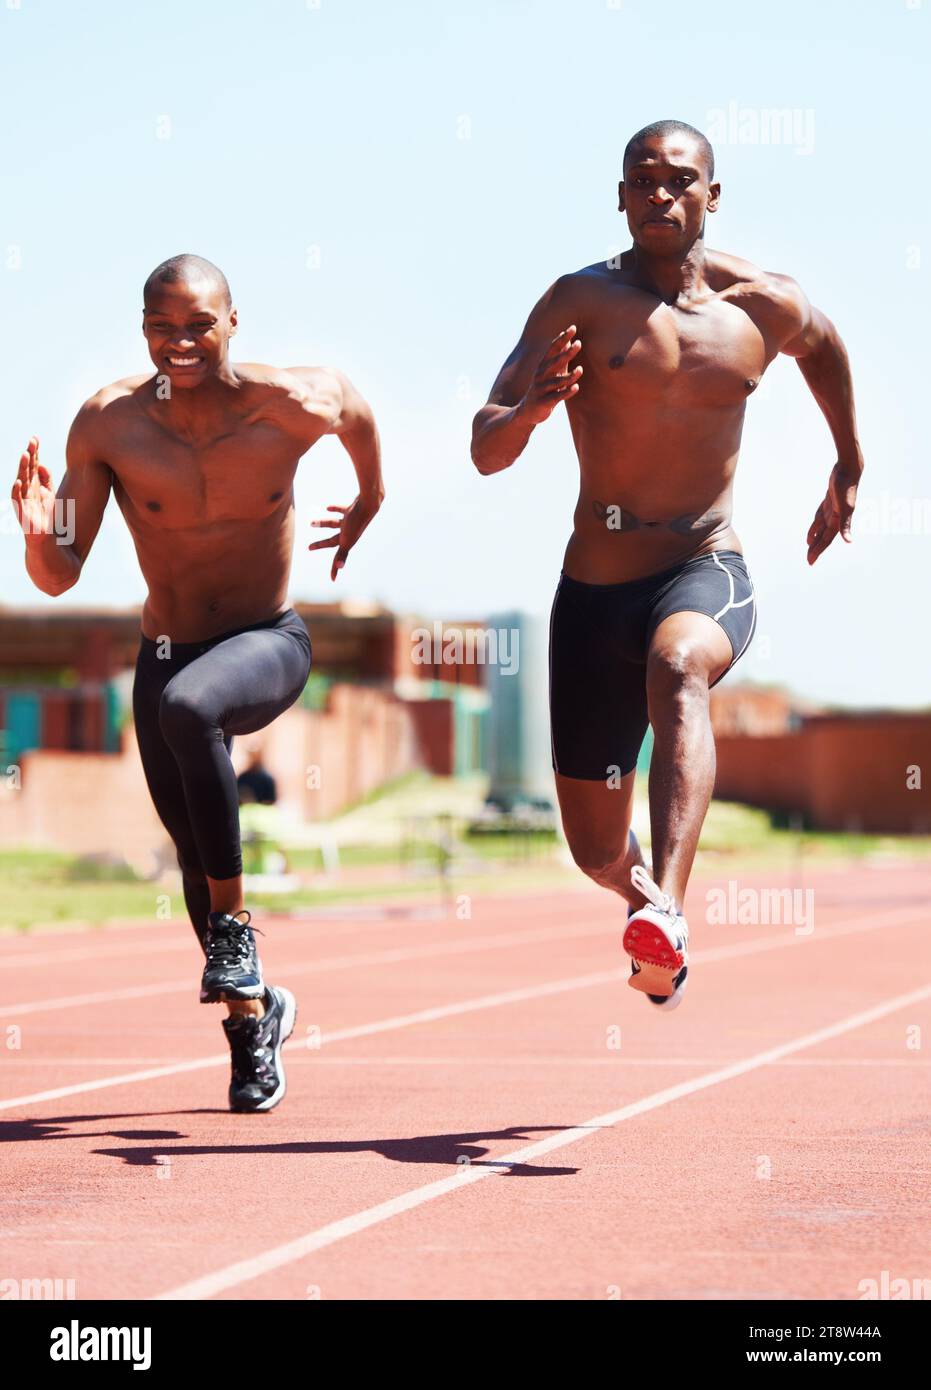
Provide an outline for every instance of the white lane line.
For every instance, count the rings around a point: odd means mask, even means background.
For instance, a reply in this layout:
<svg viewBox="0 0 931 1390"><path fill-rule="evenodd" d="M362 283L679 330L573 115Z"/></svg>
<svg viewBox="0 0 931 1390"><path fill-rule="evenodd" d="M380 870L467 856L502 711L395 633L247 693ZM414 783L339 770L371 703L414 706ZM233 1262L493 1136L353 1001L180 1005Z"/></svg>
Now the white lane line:
<svg viewBox="0 0 931 1390"><path fill-rule="evenodd" d="M87 959L98 961L102 960L133 959L137 961L150 955L191 949L192 938L178 936L165 940L148 940L143 947L137 944L130 948L101 943L73 948L64 948L59 952L35 952L23 951L17 954L0 954L0 971L11 971L25 968L54 966L60 963L68 964Z"/></svg>
<svg viewBox="0 0 931 1390"><path fill-rule="evenodd" d="M728 1059L722 1056L541 1056L534 1054L515 1056L412 1056L407 1052L401 1056L319 1056L310 1048L289 1048L289 1066L431 1066L468 1066L484 1070L493 1066L519 1066L541 1071L549 1066L613 1066L620 1069L629 1066L722 1066ZM29 1066L130 1066L144 1063L170 1065L169 1059L158 1056L87 1056L81 1059L70 1056L44 1056L37 1058L18 1057L14 1062L4 1062L4 1068L12 1070ZM897 1056L803 1056L792 1061L773 1063L779 1066L900 1066L923 1068L931 1063L923 1058L901 1058Z"/></svg>
<svg viewBox="0 0 931 1390"><path fill-rule="evenodd" d="M586 976L578 976L541 985L471 999L326 1033L318 1039L321 1045L398 1029L443 1018L586 987L616 981L622 977L620 971L612 970ZM168 1065L48 1090L21 1097L0 1101L0 1111L57 1099L76 1094L163 1077L229 1063L229 1051L184 1063ZM305 1047L303 1043L291 1043L286 1048Z"/></svg>
<svg viewBox="0 0 931 1390"><path fill-rule="evenodd" d="M229 1052L209 1057L121 1074L115 1077L99 1078L89 1081L51 1089L0 1101L0 1111L18 1108L79 1094L89 1093L111 1087L158 1079L164 1076L180 1074L229 1063Z"/></svg>
<svg viewBox="0 0 931 1390"><path fill-rule="evenodd" d="M459 1066L483 1069L497 1066L530 1068L537 1071L552 1067L572 1067L605 1066L618 1068L659 1067L678 1067L691 1068L721 1066L727 1062L727 1057L622 1057L615 1055L608 1057L575 1056L567 1057L552 1057L533 1055L514 1056L422 1057L406 1055L392 1056L304 1057L294 1054L289 1065L302 1064L318 1066L439 1066L444 1067ZM931 1060L888 1058L819 1058L790 1059L777 1065L791 1067L897 1067L914 1068L931 1067Z"/></svg>
<svg viewBox="0 0 931 1390"><path fill-rule="evenodd" d="M275 966L276 972L289 980L292 976L323 974L360 967L377 966L535 944L557 940L574 940L592 936L618 935L618 923L606 923L530 929L518 932L500 933L483 937L467 936L459 940L434 942L422 945L384 949L375 952L346 954L298 964ZM18 1018L22 1015L107 1003L159 994L190 992L197 987L190 976L182 981L170 981L142 986L130 986L104 991L0 1006L0 1018Z"/></svg>
<svg viewBox="0 0 931 1390"><path fill-rule="evenodd" d="M319 961L275 967L284 980L293 976L323 974L360 967L376 966L541 943L619 934L618 923L585 923L575 927L549 927L441 942L323 958ZM692 952L690 959L694 963L704 963L781 947L795 946L807 939L823 939L881 929L917 919L917 909L913 906L879 914L873 910L812 932L810 937L796 936L794 928L786 927L784 936L757 938ZM110 1003L162 994L185 993L194 989L191 978L46 999L0 1006L0 1018L18 1018L29 1014Z"/></svg>
<svg viewBox="0 0 931 1390"><path fill-rule="evenodd" d="M110 1066L114 1065L139 1067L143 1065L167 1065L185 1060L179 1057L158 1056L90 1057L58 1056L26 1057L17 1053L15 1061L10 1060L3 1063L11 1070L28 1067L77 1067L91 1065Z"/></svg>
<svg viewBox="0 0 931 1390"><path fill-rule="evenodd" d="M57 1012L64 1009L95 1006L125 1000L163 995L181 990L192 991L195 987L189 978L183 982L167 982L138 986L128 986L120 989L51 998L0 1007L0 1017L17 1019L34 1013Z"/></svg>
<svg viewBox="0 0 931 1390"><path fill-rule="evenodd" d="M325 1033L318 1039L321 1045L382 1033L471 1012L627 979L627 967L621 970L597 972L444 1005ZM0 1111L17 1108L87 1092L228 1064L229 1054L225 1052L203 1058L74 1084L0 1101ZM900 922L892 913L879 922L873 912L862 925L840 925L810 937L782 936L735 943L730 947L709 948L707 952L698 952L690 954L690 964L701 964L706 957L711 962L769 950L803 946L809 942L923 921L925 916L911 911ZM292 1041L284 1050L306 1047L303 1043Z"/></svg>
<svg viewBox="0 0 931 1390"><path fill-rule="evenodd" d="M838 1022L719 1069L662 1090L501 1157L459 1166L455 1175L425 1185L310 1232L301 1237L155 1296L153 1301L203 1300L266 1274L392 1218L499 1172L532 1160L590 1137L593 1131L614 1126L777 1061L792 1054L858 1029L900 1010L931 998L931 984L843 1019Z"/></svg>

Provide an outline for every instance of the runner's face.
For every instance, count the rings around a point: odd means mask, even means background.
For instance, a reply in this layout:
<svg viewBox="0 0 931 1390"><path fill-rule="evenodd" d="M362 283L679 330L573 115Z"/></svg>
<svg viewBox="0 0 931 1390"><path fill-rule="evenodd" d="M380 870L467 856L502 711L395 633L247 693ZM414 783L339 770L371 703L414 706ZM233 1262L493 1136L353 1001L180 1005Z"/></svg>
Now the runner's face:
<svg viewBox="0 0 931 1390"><path fill-rule="evenodd" d="M628 225L634 242L644 250L656 255L675 255L689 248L702 233L706 211L716 211L720 192L719 184L709 182L709 171L697 141L684 134L676 136L647 138L631 151L619 189L619 208L627 214Z"/></svg>
<svg viewBox="0 0 931 1390"><path fill-rule="evenodd" d="M168 377L172 388L186 389L199 385L227 361L229 339L236 329L236 311L227 307L222 291L209 281L157 285L151 292L144 309L143 328L151 358L159 373Z"/></svg>

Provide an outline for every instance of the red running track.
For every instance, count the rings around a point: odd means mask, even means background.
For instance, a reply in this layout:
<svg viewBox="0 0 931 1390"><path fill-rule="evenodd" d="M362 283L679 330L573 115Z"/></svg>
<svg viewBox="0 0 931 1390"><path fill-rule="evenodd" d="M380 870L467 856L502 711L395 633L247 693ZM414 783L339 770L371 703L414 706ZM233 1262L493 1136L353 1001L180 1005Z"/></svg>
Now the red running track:
<svg viewBox="0 0 931 1390"><path fill-rule="evenodd" d="M262 952L268 979L291 986L299 1001L298 1027L286 1053L290 1093L270 1115L236 1116L225 1110L228 1063L218 1009L198 1005L199 954L181 922L0 940L0 1137L5 1141L0 1209L0 1280L71 1279L76 1298L859 1299L863 1280L930 1277L927 1140L931 975L926 941L931 868L913 867L806 873L815 926L706 924L706 891L727 881L695 881L688 898L693 948L689 990L681 1010L663 1015L627 986L618 901L594 888L536 897L475 897L470 919L266 921ZM772 877L740 878L740 888L792 887Z"/></svg>

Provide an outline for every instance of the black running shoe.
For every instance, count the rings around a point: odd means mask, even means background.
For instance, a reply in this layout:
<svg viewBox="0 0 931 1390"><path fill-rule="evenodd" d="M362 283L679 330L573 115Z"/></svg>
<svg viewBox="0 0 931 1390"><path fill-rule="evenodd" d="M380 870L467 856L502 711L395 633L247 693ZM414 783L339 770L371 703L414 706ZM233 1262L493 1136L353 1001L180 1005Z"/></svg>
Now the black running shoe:
<svg viewBox="0 0 931 1390"><path fill-rule="evenodd" d="M265 994L266 1013L260 1019L250 1014L223 1020L223 1026L231 1049L232 1071L229 1092L230 1110L246 1112L268 1111L278 1104L286 1093L286 1078L281 1059L281 1048L293 1030L296 1016L296 1004L293 995L287 989L269 986Z"/></svg>
<svg viewBox="0 0 931 1390"><path fill-rule="evenodd" d="M200 1003L214 1003L226 1000L237 1001L259 999L265 992L261 963L257 953L252 931L249 925L251 914L244 909L233 915L216 912L210 912L204 945L206 961L201 983Z"/></svg>

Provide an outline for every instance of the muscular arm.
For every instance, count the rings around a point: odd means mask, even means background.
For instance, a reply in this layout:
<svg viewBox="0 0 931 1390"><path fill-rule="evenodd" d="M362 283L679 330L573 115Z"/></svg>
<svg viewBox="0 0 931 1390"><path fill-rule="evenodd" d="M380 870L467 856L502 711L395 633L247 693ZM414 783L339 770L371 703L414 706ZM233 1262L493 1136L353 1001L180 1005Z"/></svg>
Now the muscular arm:
<svg viewBox="0 0 931 1390"><path fill-rule="evenodd" d="M301 401L302 415L302 433L308 448L325 434L332 434L338 437L349 456L356 474L361 502L374 515L385 496L381 471L380 442L372 410L364 398L343 373L334 368L293 367L288 369L290 374L299 378L304 389Z"/></svg>
<svg viewBox="0 0 931 1390"><path fill-rule="evenodd" d="M372 410L367 402L344 374L333 369L328 369L340 388L339 412L331 430L339 439L351 459L358 482L360 500L366 509L371 509L373 516L381 504L385 495L381 469L380 441Z"/></svg>
<svg viewBox="0 0 931 1390"><path fill-rule="evenodd" d="M333 368L298 368L290 370L308 387L306 407L321 423L310 427L308 446L324 433L337 435L351 459L358 483L358 497L348 506L337 505L327 508L339 518L320 519L311 523L313 527L338 528L338 534L311 544L308 549L336 548L330 573L333 581L345 564L349 552L379 510L385 494L381 471L379 436L371 408L345 375Z"/></svg>
<svg viewBox="0 0 931 1390"><path fill-rule="evenodd" d="M35 585L44 592L55 597L71 588L77 581L88 553L98 532L111 490L112 476L109 468L99 456L96 440L99 426L100 406L95 399L84 405L70 428L66 449L66 471L49 515L50 527L44 531L35 526L25 530L27 572ZM38 449L35 445L36 484L51 490L51 477L38 463Z"/></svg>
<svg viewBox="0 0 931 1390"><path fill-rule="evenodd" d="M489 475L509 467L523 451L535 427L549 416L558 403L577 392L581 368L571 369L571 362L581 348L574 340L575 324L566 325L567 308L563 281L557 281L534 307L518 343L501 369L493 385L488 402L474 417L471 455L480 474Z"/></svg>
<svg viewBox="0 0 931 1390"><path fill-rule="evenodd" d="M809 564L813 564L838 533L849 543L858 485L864 466L857 430L852 380L846 349L834 325L822 312L810 305L799 286L788 277L770 276L774 288L774 304L780 317L779 351L796 358L804 378L828 424L837 450L837 461L833 469L824 501L820 504L807 536Z"/></svg>
<svg viewBox="0 0 931 1390"><path fill-rule="evenodd" d="M797 359L799 367L830 428L840 462L858 476L864 467L857 432L853 388L847 352L834 324L819 310L810 305L799 287L793 281L784 281L790 311L787 315L787 329L792 334L779 351Z"/></svg>

